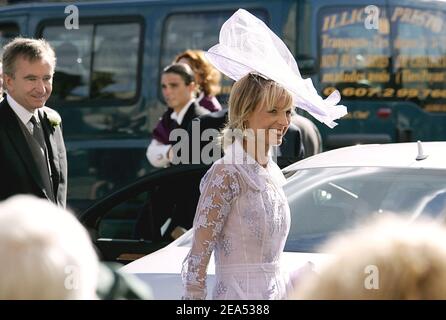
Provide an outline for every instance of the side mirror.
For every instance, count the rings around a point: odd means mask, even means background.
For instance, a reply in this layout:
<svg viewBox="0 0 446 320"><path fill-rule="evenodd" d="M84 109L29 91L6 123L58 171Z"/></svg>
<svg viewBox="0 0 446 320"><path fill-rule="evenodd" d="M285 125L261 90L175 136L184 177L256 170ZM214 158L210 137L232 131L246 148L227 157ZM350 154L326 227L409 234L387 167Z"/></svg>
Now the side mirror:
<svg viewBox="0 0 446 320"><path fill-rule="evenodd" d="M307 55L297 55L296 58L298 65L300 71L302 75L312 75L316 73L316 59L311 56Z"/></svg>

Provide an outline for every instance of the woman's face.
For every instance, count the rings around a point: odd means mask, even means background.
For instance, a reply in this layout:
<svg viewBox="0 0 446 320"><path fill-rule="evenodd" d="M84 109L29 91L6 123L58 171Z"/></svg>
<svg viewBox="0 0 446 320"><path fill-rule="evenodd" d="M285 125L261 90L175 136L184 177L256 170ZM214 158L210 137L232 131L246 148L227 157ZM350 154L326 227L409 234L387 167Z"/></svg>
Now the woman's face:
<svg viewBox="0 0 446 320"><path fill-rule="evenodd" d="M257 106L253 113L247 119L246 127L254 131L257 143L264 143L267 147L275 145L281 145L283 137L290 126L292 106L286 107L280 104L271 108L267 106Z"/></svg>

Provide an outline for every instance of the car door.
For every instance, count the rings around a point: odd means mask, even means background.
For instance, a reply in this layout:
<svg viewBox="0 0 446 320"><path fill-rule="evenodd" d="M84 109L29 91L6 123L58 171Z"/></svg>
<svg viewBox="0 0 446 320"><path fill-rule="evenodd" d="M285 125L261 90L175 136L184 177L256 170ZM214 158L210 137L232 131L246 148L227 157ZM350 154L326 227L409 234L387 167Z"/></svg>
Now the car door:
<svg viewBox="0 0 446 320"><path fill-rule="evenodd" d="M88 209L80 216L80 220L87 228L100 254L101 259L107 261L116 261L124 264L164 247L183 232L191 227L199 195L199 184L208 167L201 165L183 165L160 170L152 173L142 178L101 200Z"/></svg>

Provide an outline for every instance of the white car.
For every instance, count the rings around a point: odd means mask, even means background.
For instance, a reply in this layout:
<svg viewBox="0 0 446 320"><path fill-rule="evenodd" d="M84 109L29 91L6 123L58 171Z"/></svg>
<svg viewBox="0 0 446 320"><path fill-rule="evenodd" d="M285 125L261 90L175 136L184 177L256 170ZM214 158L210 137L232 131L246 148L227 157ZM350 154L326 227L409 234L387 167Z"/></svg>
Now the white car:
<svg viewBox="0 0 446 320"><path fill-rule="evenodd" d="M281 262L282 269L286 272L293 271L311 261L317 267L329 256L318 252L318 247L331 236L352 227L364 218L389 212L407 216L408 219L414 219L421 215L427 215L440 219L444 218L446 203L446 142L429 142L418 143L409 143L353 146L322 153L296 163L282 170L289 181L284 187L291 209L291 227ZM189 231L164 248L137 260L123 267L123 271L135 274L152 288L155 299L180 299L183 291L181 277L182 262L189 251L193 233ZM208 299L214 284L214 265L212 257L208 272Z"/></svg>

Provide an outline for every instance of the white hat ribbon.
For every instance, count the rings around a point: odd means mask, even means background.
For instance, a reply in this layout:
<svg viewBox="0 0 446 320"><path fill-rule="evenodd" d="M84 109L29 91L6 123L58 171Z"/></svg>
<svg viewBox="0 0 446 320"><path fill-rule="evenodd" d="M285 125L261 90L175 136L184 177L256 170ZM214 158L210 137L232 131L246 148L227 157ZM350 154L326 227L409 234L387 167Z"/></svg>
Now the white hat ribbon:
<svg viewBox="0 0 446 320"><path fill-rule="evenodd" d="M212 47L205 53L210 62L220 71L227 76L236 81L240 79L249 73L258 73L280 84L293 95L293 105L307 111L318 120L331 128L338 124L333 121L347 114L347 108L339 103L341 96L338 91L334 91L325 99L319 96L310 78L302 79L298 66L293 56L281 39L268 28L265 23L244 9L239 9L222 26L219 37L219 44Z"/></svg>

